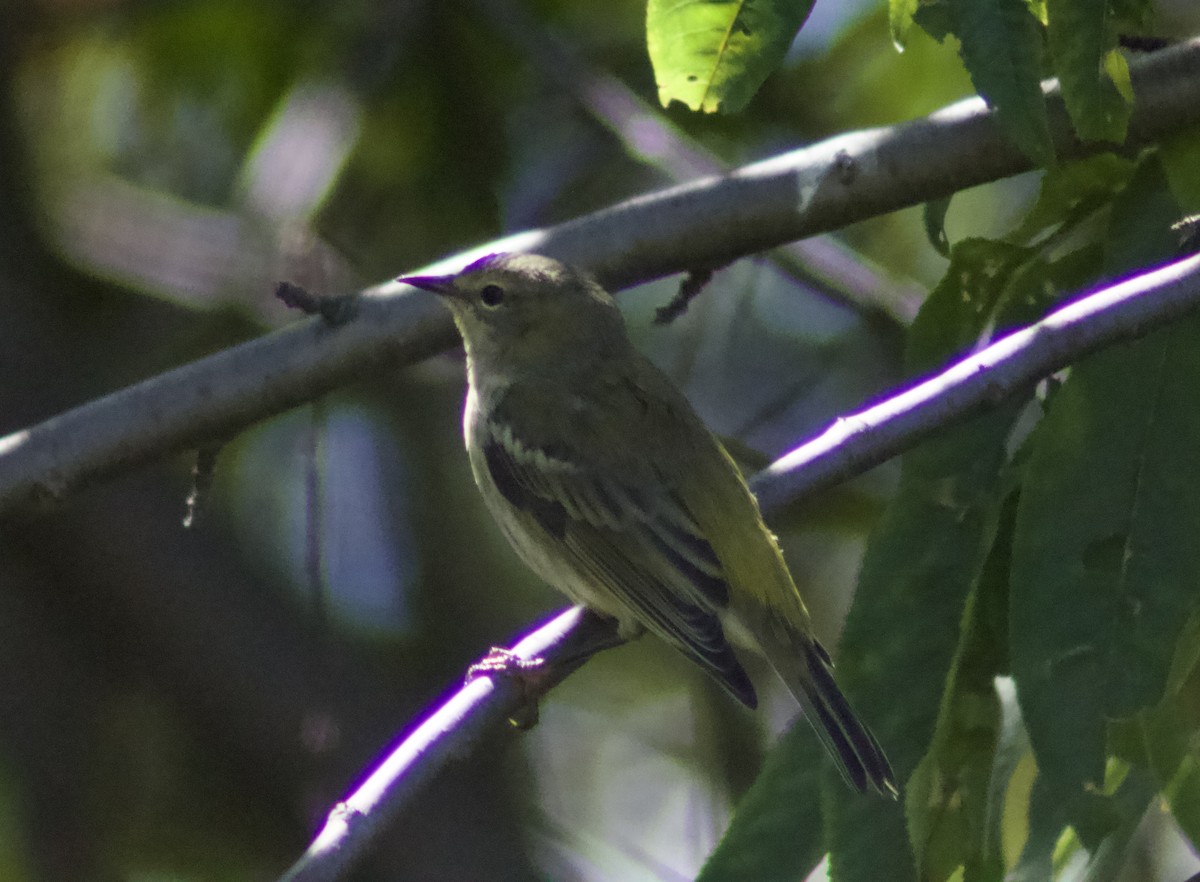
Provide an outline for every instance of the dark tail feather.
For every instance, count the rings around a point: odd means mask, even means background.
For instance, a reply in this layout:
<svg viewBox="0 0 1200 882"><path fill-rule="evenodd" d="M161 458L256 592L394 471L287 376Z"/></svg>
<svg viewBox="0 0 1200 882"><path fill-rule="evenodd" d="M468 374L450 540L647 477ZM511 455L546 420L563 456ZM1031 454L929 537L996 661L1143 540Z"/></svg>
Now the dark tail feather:
<svg viewBox="0 0 1200 882"><path fill-rule="evenodd" d="M898 793L892 770L877 740L857 717L847 699L834 680L829 656L816 640L787 628L766 628L761 633L771 645L764 645L768 658L800 704L805 714L847 783L858 792L870 790L896 798Z"/></svg>
<svg viewBox="0 0 1200 882"><path fill-rule="evenodd" d="M814 640L801 638L809 676L802 678L803 694L797 696L810 720L847 782L859 792L864 792L869 788L881 794L897 797L898 791L890 765L881 747L873 735L858 718L833 678L831 661L825 650Z"/></svg>
<svg viewBox="0 0 1200 882"><path fill-rule="evenodd" d="M833 665L820 642L802 639L809 676L802 678L804 696L797 696L817 733L833 758L843 778L857 791L864 792L869 789L894 798L900 796L890 764L875 736L860 721L833 677Z"/></svg>

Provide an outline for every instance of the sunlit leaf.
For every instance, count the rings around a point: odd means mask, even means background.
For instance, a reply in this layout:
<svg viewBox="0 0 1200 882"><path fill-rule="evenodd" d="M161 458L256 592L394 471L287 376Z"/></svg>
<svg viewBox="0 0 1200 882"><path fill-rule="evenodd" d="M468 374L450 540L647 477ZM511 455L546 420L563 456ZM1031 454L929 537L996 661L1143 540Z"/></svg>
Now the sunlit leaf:
<svg viewBox="0 0 1200 882"><path fill-rule="evenodd" d="M647 44L663 106L679 101L695 111L734 113L744 108L769 74L778 67L812 7L813 0L649 0L647 7Z"/></svg>
<svg viewBox="0 0 1200 882"><path fill-rule="evenodd" d="M888 6L889 18L889 29L893 42L899 51L903 51L906 45L908 33L914 22L913 18L918 5L917 0L889 0Z"/></svg>

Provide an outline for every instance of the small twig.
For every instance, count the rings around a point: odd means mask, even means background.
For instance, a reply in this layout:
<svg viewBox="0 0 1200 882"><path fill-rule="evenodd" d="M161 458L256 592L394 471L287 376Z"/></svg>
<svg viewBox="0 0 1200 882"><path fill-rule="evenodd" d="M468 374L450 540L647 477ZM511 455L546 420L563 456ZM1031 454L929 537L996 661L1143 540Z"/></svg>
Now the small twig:
<svg viewBox="0 0 1200 882"><path fill-rule="evenodd" d="M677 293L667 305L656 309L654 323L660 325L669 324L684 314L687 310L692 300L699 295L712 278L714 270L710 268L690 270L681 282Z"/></svg>
<svg viewBox="0 0 1200 882"><path fill-rule="evenodd" d="M340 326L350 320L354 314L355 295L328 296L324 295L314 295L302 286L288 281L280 281L275 287L275 296L289 308L298 309L309 315L319 315L331 326Z"/></svg>
<svg viewBox="0 0 1200 882"><path fill-rule="evenodd" d="M202 447L197 450L196 460L192 470L192 485L185 503L185 514L182 521L183 528L191 528L200 512L211 488L215 474L216 459L224 444L218 443Z"/></svg>

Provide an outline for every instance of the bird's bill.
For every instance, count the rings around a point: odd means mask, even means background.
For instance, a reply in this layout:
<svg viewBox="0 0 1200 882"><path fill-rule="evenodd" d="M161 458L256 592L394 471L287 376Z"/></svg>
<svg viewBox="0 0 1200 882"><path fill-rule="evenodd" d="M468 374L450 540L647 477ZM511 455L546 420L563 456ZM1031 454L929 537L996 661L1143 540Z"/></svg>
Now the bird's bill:
<svg viewBox="0 0 1200 882"><path fill-rule="evenodd" d="M402 283L443 296L454 296L456 292L454 285L455 276L450 275L442 276L399 276L396 281Z"/></svg>

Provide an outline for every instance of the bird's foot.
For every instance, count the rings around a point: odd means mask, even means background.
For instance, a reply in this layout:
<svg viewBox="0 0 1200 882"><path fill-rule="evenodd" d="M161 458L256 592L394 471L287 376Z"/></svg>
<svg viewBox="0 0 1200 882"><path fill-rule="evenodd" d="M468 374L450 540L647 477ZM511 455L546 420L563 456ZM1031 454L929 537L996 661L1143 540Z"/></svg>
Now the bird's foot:
<svg viewBox="0 0 1200 882"><path fill-rule="evenodd" d="M468 683L481 676L508 678L518 686L523 694L519 708L509 717L509 722L516 728L524 731L532 728L539 720L538 701L551 684L546 663L541 657L526 658L504 648L493 647L483 659L468 668L466 679Z"/></svg>

